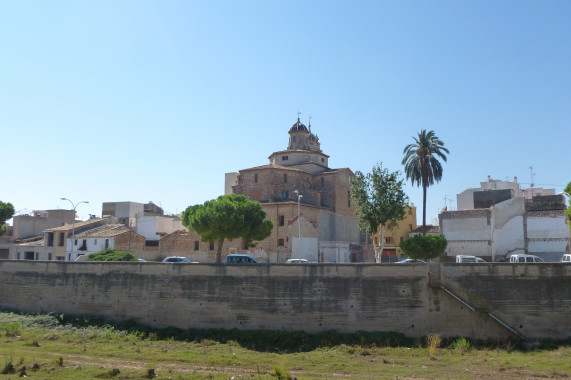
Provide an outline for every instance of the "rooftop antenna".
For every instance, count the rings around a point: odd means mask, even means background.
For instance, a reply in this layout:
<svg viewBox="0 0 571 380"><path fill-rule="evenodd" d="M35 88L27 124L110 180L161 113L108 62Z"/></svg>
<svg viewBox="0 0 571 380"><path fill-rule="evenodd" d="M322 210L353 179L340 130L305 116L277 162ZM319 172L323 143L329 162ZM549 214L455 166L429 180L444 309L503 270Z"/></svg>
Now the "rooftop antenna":
<svg viewBox="0 0 571 380"><path fill-rule="evenodd" d="M311 132L311 117L309 114L309 121L308 126L310 134Z"/></svg>
<svg viewBox="0 0 571 380"><path fill-rule="evenodd" d="M298 108L298 123L300 121L300 117L301 113Z"/></svg>
<svg viewBox="0 0 571 380"><path fill-rule="evenodd" d="M533 170L533 166L529 166L530 171L531 181L530 187L533 188L534 186L534 178L535 172Z"/></svg>

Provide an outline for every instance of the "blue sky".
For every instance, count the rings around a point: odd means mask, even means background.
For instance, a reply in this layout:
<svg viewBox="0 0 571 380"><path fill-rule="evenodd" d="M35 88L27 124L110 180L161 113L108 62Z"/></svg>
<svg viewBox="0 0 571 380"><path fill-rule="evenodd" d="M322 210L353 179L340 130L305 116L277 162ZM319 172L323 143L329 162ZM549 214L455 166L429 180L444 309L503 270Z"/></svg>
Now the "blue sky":
<svg viewBox="0 0 571 380"><path fill-rule="evenodd" d="M526 189L530 185L532 165L536 187L555 188L559 193L571 179L569 151L571 132L571 1L180 1L97 1L0 1L0 120L4 166L0 200L13 203L17 210L70 208L60 197L91 202L77 207L80 218L101 214L101 202L117 201L154 202L173 214L224 193L224 173L268 163L270 153L287 148L288 132L299 112L306 125L311 114L312 131L318 135L331 167L345 167L366 172L379 162L392 171L401 170L402 150L421 129L434 130L450 151L442 181L428 190L427 220L433 219L444 204L466 188L476 187L488 177L511 181L515 175ZM417 207L422 205L422 190L407 183L406 192Z"/></svg>

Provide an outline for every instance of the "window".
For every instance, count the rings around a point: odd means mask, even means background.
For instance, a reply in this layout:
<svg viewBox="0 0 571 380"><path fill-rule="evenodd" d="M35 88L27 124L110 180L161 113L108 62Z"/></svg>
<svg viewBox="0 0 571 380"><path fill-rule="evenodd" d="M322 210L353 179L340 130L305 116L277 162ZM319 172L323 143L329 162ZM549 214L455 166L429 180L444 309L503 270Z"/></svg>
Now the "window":
<svg viewBox="0 0 571 380"><path fill-rule="evenodd" d="M211 250L211 251L215 249L214 244L214 242L209 242L209 250Z"/></svg>
<svg viewBox="0 0 571 380"><path fill-rule="evenodd" d="M285 222L285 219L284 215L280 215L279 218L279 226L284 226Z"/></svg>
<svg viewBox="0 0 571 380"><path fill-rule="evenodd" d="M282 198L285 199L289 199L289 192L287 191L282 191Z"/></svg>
<svg viewBox="0 0 571 380"><path fill-rule="evenodd" d="M412 215L412 210L410 207L408 210L408 214L411 215Z"/></svg>
<svg viewBox="0 0 571 380"><path fill-rule="evenodd" d="M64 232L60 232L59 235L59 240L58 244L59 246L63 246L64 244L65 234Z"/></svg>
<svg viewBox="0 0 571 380"><path fill-rule="evenodd" d="M324 158L321 158L321 162L323 163L324 162Z"/></svg>
<svg viewBox="0 0 571 380"><path fill-rule="evenodd" d="M199 242L200 241L196 240L194 242L194 250L197 251L199 250Z"/></svg>
<svg viewBox="0 0 571 380"><path fill-rule="evenodd" d="M49 247L53 247L54 243L54 234L53 232L49 232L47 236L47 246Z"/></svg>
<svg viewBox="0 0 571 380"><path fill-rule="evenodd" d="M258 181L258 175L256 172L254 175L254 183L257 183Z"/></svg>
<svg viewBox="0 0 571 380"><path fill-rule="evenodd" d="M105 242L105 249L108 249L109 247L109 239L106 239Z"/></svg>
<svg viewBox="0 0 571 380"><path fill-rule="evenodd" d="M400 242L403 242L404 241L404 237L401 236L400 238Z"/></svg>
<svg viewBox="0 0 571 380"><path fill-rule="evenodd" d="M284 174L284 183L287 183L287 174Z"/></svg>
<svg viewBox="0 0 571 380"><path fill-rule="evenodd" d="M74 245L77 246L78 245L78 241L76 238L74 241Z"/></svg>
<svg viewBox="0 0 571 380"><path fill-rule="evenodd" d="M283 247L284 245L284 239L278 239L278 245L279 247Z"/></svg>
<svg viewBox="0 0 571 380"><path fill-rule="evenodd" d="M409 228L411 232L413 230L412 225L413 224L409 224Z"/></svg>
<svg viewBox="0 0 571 380"><path fill-rule="evenodd" d="M288 156L282 156L282 161L287 161L288 160Z"/></svg>
<svg viewBox="0 0 571 380"><path fill-rule="evenodd" d="M390 244L394 243L393 242L393 238L391 237L386 237L385 239L385 243Z"/></svg>
<svg viewBox="0 0 571 380"><path fill-rule="evenodd" d="M48 260L51 261L52 261L52 253L48 253Z"/></svg>
<svg viewBox="0 0 571 380"><path fill-rule="evenodd" d="M24 260L34 260L34 252L32 252L26 251L28 252L24 252Z"/></svg>
<svg viewBox="0 0 571 380"><path fill-rule="evenodd" d="M351 206L351 195L350 191L347 191L347 205L350 206Z"/></svg>
<svg viewBox="0 0 571 380"><path fill-rule="evenodd" d="M17 260L20 260L20 252L17 252Z"/></svg>

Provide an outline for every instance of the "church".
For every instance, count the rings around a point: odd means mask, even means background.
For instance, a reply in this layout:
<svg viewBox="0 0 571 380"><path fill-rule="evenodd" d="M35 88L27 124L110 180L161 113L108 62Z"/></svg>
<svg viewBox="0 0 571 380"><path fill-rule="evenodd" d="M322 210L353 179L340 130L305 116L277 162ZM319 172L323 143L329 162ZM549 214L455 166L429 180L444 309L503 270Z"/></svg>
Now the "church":
<svg viewBox="0 0 571 380"><path fill-rule="evenodd" d="M314 262L357 262L368 261L365 255L364 235L360 232L354 206L350 194L350 181L354 174L349 168L331 169L328 164L329 156L322 152L318 136L311 131L311 123L304 125L298 118L288 131L289 137L287 149L275 152L268 157L269 164L245 169L232 173L225 173L225 194L243 194L261 203L267 213L266 219L270 220L275 224L271 236L250 249L250 254L270 262L284 262L289 258L302 258Z"/></svg>

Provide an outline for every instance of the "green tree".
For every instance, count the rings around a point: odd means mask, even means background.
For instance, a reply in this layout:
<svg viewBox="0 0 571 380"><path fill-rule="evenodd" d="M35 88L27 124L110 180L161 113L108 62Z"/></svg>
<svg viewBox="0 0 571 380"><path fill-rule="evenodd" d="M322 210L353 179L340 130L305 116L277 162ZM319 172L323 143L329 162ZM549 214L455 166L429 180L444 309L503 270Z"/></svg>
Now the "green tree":
<svg viewBox="0 0 571 380"><path fill-rule="evenodd" d="M569 198L569 205L567 209L565 211L566 216L567 214L568 219L568 223L570 230L571 228L571 182L569 182L565 188L564 191L566 193Z"/></svg>
<svg viewBox="0 0 571 380"><path fill-rule="evenodd" d="M114 249L106 249L97 253L89 254L87 257L87 261L139 261L131 252L122 251L118 251Z"/></svg>
<svg viewBox="0 0 571 380"><path fill-rule="evenodd" d="M14 207L11 203L7 202L6 203L1 201L0 202L0 236L2 236L6 231L6 227L5 222L13 217L15 211Z"/></svg>
<svg viewBox="0 0 571 380"><path fill-rule="evenodd" d="M182 222L185 227L197 233L202 241L217 242L216 262L221 264L222 247L225 239L231 240L241 238L245 247L254 246L253 241L260 241L270 236L273 226L272 221L265 221L266 213L259 202L250 200L245 195L239 194L219 196L216 200L210 200L201 205L190 206L182 213Z"/></svg>
<svg viewBox="0 0 571 380"><path fill-rule="evenodd" d="M411 180L412 185L422 186L423 190L423 227L426 227L426 196L428 187L441 180L443 172L442 166L438 158L446 162L447 158L444 152L449 153L448 149L444 147L444 143L435 135L434 131L427 131L423 129L418 134L418 138L414 137L415 143L407 145L403 151L404 156L402 163L405 167L405 172L406 178ZM426 228L423 233L425 235Z"/></svg>
<svg viewBox="0 0 571 380"><path fill-rule="evenodd" d="M360 230L369 234L372 238L376 263L380 262L384 239L384 234L389 224L397 225L399 221L403 220L405 216L405 210L408 199L403 190L403 181L400 177L400 172L389 172L388 169L383 169L381 164L377 164L373 168L371 173L364 174L358 170L355 174L355 177L351 179L351 197L354 201L356 206L356 213L359 217L359 226ZM379 232L378 247L375 243L374 236Z"/></svg>
<svg viewBox="0 0 571 380"><path fill-rule="evenodd" d="M409 258L416 259L427 260L439 257L443 254L447 246L447 239L442 235L416 235L401 242L399 245L402 250Z"/></svg>

